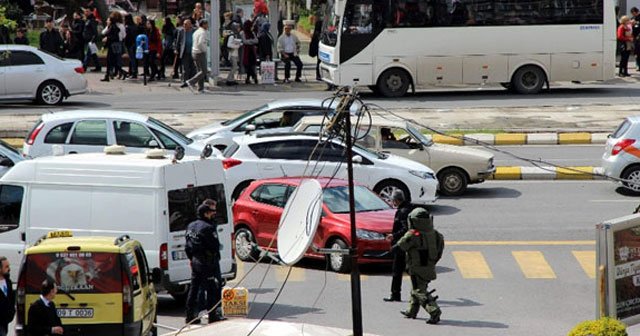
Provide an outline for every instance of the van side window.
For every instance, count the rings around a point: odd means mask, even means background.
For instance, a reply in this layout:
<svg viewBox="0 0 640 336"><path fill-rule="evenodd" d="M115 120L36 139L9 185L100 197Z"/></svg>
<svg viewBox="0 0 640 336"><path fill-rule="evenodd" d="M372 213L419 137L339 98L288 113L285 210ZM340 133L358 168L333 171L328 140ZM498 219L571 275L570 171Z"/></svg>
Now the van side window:
<svg viewBox="0 0 640 336"><path fill-rule="evenodd" d="M70 144L85 145L94 145L107 146L107 124L105 120L84 120L76 123L76 125L70 140Z"/></svg>
<svg viewBox="0 0 640 336"><path fill-rule="evenodd" d="M215 219L216 223L225 224L228 222L228 218L225 191L223 183L214 185L202 186L198 187L172 190L168 192L170 232L183 231L193 221L197 218L196 208L205 200L210 199L217 201L217 213Z"/></svg>
<svg viewBox="0 0 640 336"><path fill-rule="evenodd" d="M131 275L132 281L131 285L132 287L132 291L136 291L136 290L140 289L140 282L139 278L140 272L140 268L136 260L135 256L133 252L128 252L124 255L127 262L125 264L129 271Z"/></svg>
<svg viewBox="0 0 640 336"><path fill-rule="evenodd" d="M140 277L142 286L147 286L148 282L148 267L146 261L146 257L144 253L140 247L135 247L135 254L138 261L138 268L140 273Z"/></svg>
<svg viewBox="0 0 640 336"><path fill-rule="evenodd" d="M50 144L64 144L72 127L73 123L65 123L52 128L46 136L44 142Z"/></svg>
<svg viewBox="0 0 640 336"><path fill-rule="evenodd" d="M0 185L0 233L10 231L18 228L19 224L22 204L24 191L24 188L19 186L5 185Z"/></svg>

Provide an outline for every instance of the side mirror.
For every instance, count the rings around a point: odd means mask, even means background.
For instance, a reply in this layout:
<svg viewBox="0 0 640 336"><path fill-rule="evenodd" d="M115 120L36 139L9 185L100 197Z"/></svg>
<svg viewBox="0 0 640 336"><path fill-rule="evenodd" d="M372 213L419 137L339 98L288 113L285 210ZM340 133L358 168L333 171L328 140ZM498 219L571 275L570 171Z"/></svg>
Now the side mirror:
<svg viewBox="0 0 640 336"><path fill-rule="evenodd" d="M5 167L12 167L14 166L14 162L7 158L4 157L0 158L0 166Z"/></svg>
<svg viewBox="0 0 640 336"><path fill-rule="evenodd" d="M148 142L148 146L152 148L159 148L159 145L157 141L153 139Z"/></svg>
<svg viewBox="0 0 640 336"><path fill-rule="evenodd" d="M352 162L355 163L361 163L363 162L363 158L359 155L354 155L352 159Z"/></svg>
<svg viewBox="0 0 640 336"><path fill-rule="evenodd" d="M249 125L248 125L244 128L245 134L250 134L252 132L256 130L256 126L252 124L251 124Z"/></svg>
<svg viewBox="0 0 640 336"><path fill-rule="evenodd" d="M163 270L157 267L152 269L151 277L150 281L154 283L154 285L160 285L162 281L162 279L164 275Z"/></svg>
<svg viewBox="0 0 640 336"><path fill-rule="evenodd" d="M607 137L607 138L611 138L612 136L612 134L608 134Z"/></svg>

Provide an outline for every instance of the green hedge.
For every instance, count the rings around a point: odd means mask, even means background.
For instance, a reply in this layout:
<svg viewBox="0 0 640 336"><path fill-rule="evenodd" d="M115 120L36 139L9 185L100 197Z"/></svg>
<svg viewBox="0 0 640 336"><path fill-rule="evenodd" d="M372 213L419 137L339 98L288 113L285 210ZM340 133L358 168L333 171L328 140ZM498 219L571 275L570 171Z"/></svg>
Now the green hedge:
<svg viewBox="0 0 640 336"><path fill-rule="evenodd" d="M598 320L590 320L582 322L569 332L567 336L628 336L625 325L619 320L607 317L605 317Z"/></svg>

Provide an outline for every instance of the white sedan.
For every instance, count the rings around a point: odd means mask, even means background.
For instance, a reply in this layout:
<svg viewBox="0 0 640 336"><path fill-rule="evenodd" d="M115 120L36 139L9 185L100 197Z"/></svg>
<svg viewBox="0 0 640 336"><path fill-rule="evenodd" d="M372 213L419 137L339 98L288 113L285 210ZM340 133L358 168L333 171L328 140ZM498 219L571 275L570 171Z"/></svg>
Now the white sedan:
<svg viewBox="0 0 640 336"><path fill-rule="evenodd" d="M0 45L0 100L32 100L42 104L55 105L60 103L71 95L82 94L87 91L87 81L83 75L84 71L82 64L79 60L63 59L56 56L30 46L18 45Z"/></svg>

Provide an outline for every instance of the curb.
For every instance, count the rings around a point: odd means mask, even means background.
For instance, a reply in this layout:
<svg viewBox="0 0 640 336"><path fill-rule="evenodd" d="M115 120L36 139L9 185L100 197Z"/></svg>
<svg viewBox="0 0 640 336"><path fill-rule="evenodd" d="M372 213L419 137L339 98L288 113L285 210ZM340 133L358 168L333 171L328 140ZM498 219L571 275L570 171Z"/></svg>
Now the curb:
<svg viewBox="0 0 640 336"><path fill-rule="evenodd" d="M492 145L562 145L585 144L605 144L609 133L570 132L564 132L560 133L498 133L494 134L482 133L456 134L446 135L434 134L431 136L434 142L438 143L456 145L475 145L474 140L486 143ZM462 137L470 139L463 141Z"/></svg>
<svg viewBox="0 0 640 336"><path fill-rule="evenodd" d="M585 166L580 166L560 168L549 166L550 167L514 166L501 166L496 167L496 171L489 180L604 180L604 178L599 176L595 176L592 174L604 174L603 168L599 167Z"/></svg>

